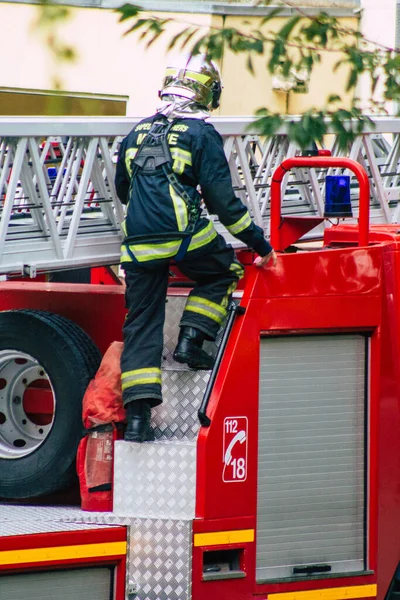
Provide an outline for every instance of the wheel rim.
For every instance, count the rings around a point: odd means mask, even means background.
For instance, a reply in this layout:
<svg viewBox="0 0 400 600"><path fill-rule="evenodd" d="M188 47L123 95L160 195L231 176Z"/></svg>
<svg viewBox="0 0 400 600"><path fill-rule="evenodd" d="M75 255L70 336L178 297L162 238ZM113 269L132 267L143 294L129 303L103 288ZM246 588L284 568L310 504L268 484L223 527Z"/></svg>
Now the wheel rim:
<svg viewBox="0 0 400 600"><path fill-rule="evenodd" d="M17 459L32 453L43 443L50 433L54 422L55 408L55 396L49 376L37 360L24 352L9 349L0 351L0 458Z"/></svg>

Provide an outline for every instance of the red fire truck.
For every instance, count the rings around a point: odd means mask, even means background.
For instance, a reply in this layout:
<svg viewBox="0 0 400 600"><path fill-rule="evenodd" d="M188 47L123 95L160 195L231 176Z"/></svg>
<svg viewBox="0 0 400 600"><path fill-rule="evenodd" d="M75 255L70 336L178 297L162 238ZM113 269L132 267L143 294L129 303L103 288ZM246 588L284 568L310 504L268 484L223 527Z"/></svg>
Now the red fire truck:
<svg viewBox="0 0 400 600"><path fill-rule="evenodd" d="M273 175L271 203L271 241L280 254L276 268L258 270L251 252L239 252L246 271L217 344L208 348L217 355L214 372L188 371L172 362L178 322L188 288L177 277L169 289L163 363L164 404L154 411L155 442L137 444L118 441L115 445L113 513L82 512L79 507L53 506L21 498L61 483L71 467L77 443L71 426L86 384L93 375L100 356L114 340L120 340L124 313L123 286L7 281L0 286L0 393L10 401L1 416L0 493L5 499L0 509L0 598L62 598L166 600L342 600L364 599L397 600L400 595L400 410L399 231L397 225L369 225L369 182L363 169L352 160L323 157L286 159ZM301 236L324 219L320 217L281 217L280 185L285 174L293 168L317 166L351 169L361 185L358 224L340 224L326 229L321 245L299 244Z"/></svg>

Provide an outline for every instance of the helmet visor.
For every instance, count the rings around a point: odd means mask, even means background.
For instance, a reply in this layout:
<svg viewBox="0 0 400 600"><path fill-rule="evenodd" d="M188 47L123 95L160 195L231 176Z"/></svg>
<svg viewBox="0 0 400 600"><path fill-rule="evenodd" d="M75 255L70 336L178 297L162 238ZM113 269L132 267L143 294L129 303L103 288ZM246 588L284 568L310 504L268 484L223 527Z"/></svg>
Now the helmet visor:
<svg viewBox="0 0 400 600"><path fill-rule="evenodd" d="M210 88L212 84L212 76L207 73L201 73L189 70L190 69L179 69L171 67L166 69L163 85L162 94L172 93L167 88L173 88L182 90L182 95L191 99L197 103L208 107L212 101L212 93Z"/></svg>

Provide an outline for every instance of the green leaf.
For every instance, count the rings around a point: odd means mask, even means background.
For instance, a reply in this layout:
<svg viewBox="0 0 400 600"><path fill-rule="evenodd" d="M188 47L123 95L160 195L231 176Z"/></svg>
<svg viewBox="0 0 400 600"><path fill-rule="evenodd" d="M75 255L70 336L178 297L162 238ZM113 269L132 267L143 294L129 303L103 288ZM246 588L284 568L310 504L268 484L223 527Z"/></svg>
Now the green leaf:
<svg viewBox="0 0 400 600"><path fill-rule="evenodd" d="M127 3L115 9L115 12L120 13L120 16L119 21L121 22L130 18L136 17L141 11L141 7L131 4Z"/></svg>
<svg viewBox="0 0 400 600"><path fill-rule="evenodd" d="M271 73L274 73L277 67L281 65L284 60L286 56L286 49L285 45L282 40L276 39L273 45L269 62L268 63L268 68Z"/></svg>
<svg viewBox="0 0 400 600"><path fill-rule="evenodd" d="M297 24L302 18L302 16L301 15L297 15L288 20L282 28L277 32L277 36L283 40L286 41L294 28Z"/></svg>
<svg viewBox="0 0 400 600"><path fill-rule="evenodd" d="M167 49L170 50L175 47L176 43L189 31L189 28L185 28L185 29L179 32L174 36L173 37L170 42Z"/></svg>
<svg viewBox="0 0 400 600"><path fill-rule="evenodd" d="M355 69L352 69L349 74L349 75L346 87L346 91L350 91L351 89L355 88L358 81L359 72Z"/></svg>
<svg viewBox="0 0 400 600"><path fill-rule="evenodd" d="M146 47L147 48L148 48L158 39L159 39L162 34L165 33L165 30L160 30L162 31L157 31L151 39L147 42Z"/></svg>
<svg viewBox="0 0 400 600"><path fill-rule="evenodd" d="M268 137L273 136L276 132L282 125L284 121L283 117L280 115L275 113L271 113L268 109L263 108L256 111L256 116L261 117L255 121L252 125L260 134Z"/></svg>
<svg viewBox="0 0 400 600"><path fill-rule="evenodd" d="M181 45L181 49L184 49L193 37L197 31L197 29L193 29L193 30L188 32L184 40Z"/></svg>
<svg viewBox="0 0 400 600"><path fill-rule="evenodd" d="M333 68L333 72L336 72L340 67L341 66L347 63L348 62L344 59L340 59L334 64Z"/></svg>
<svg viewBox="0 0 400 600"><path fill-rule="evenodd" d="M135 31L149 24L149 20L147 19L139 19L123 34L126 35Z"/></svg>
<svg viewBox="0 0 400 600"><path fill-rule="evenodd" d="M284 77L290 76L289 75L290 73L292 68L294 65L293 61L286 59L282 65L282 73Z"/></svg>
<svg viewBox="0 0 400 600"><path fill-rule="evenodd" d="M261 27L263 25L272 19L280 15L282 11L282 6L280 9L279 7L271 10L266 16L262 18L260 23Z"/></svg>

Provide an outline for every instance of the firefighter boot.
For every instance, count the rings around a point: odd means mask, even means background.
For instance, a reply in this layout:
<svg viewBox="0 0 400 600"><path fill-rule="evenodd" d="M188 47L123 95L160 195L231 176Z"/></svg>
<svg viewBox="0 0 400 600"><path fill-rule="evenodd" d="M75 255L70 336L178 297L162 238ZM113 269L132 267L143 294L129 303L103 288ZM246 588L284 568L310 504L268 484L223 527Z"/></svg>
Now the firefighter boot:
<svg viewBox="0 0 400 600"><path fill-rule="evenodd" d="M135 400L128 403L126 407L127 417L127 426L125 432L124 440L127 441L139 442L152 441L154 440L154 433L150 425L151 411L149 403L145 400Z"/></svg>
<svg viewBox="0 0 400 600"><path fill-rule="evenodd" d="M174 352L173 357L176 362L189 364L187 365L193 369L201 369L208 370L213 368L214 364L214 359L210 356L202 349L202 345L205 339L205 335L198 329L188 326L181 327L177 345Z"/></svg>

